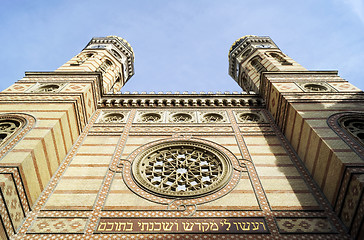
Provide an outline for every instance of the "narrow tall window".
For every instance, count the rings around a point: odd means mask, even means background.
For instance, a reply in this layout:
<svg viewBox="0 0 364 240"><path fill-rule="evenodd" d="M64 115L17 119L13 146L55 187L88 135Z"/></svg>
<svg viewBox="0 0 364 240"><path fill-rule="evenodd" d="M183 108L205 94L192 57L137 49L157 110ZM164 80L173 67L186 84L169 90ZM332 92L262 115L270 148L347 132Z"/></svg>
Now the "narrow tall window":
<svg viewBox="0 0 364 240"><path fill-rule="evenodd" d="M80 54L77 59L76 62L77 63L72 63L71 66L78 66L82 64L94 55L93 53L87 53L85 54Z"/></svg>
<svg viewBox="0 0 364 240"><path fill-rule="evenodd" d="M292 63L288 62L284 57L277 53L270 53L271 57L272 57L277 60L277 61L283 65L292 65Z"/></svg>
<svg viewBox="0 0 364 240"><path fill-rule="evenodd" d="M260 73L264 71L266 71L266 70L262 64L261 63L259 58L254 58L251 62L251 64L258 73Z"/></svg>
<svg viewBox="0 0 364 240"><path fill-rule="evenodd" d="M101 72L106 73L109 68L113 65L111 61L107 59L100 65L99 69Z"/></svg>

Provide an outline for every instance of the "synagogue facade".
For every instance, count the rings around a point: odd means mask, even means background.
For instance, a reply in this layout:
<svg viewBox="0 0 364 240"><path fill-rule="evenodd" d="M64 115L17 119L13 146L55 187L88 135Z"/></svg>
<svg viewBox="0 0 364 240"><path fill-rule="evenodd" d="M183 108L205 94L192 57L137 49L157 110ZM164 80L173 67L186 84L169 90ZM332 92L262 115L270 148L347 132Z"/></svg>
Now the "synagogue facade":
<svg viewBox="0 0 364 240"><path fill-rule="evenodd" d="M199 92L133 93L121 92L124 85L134 75L134 53L129 43L120 37L110 36L92 39L80 53L53 72L26 72L25 77L0 93L0 239L364 239L364 92L338 76L337 71L309 71L282 52L270 37L246 36L235 41L229 51L229 75L242 87L242 92Z"/></svg>

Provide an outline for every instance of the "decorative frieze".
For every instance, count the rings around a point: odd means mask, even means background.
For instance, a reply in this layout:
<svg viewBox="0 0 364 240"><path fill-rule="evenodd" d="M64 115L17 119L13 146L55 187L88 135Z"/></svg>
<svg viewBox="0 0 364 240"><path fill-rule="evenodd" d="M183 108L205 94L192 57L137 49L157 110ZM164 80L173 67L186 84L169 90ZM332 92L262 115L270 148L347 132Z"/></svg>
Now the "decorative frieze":
<svg viewBox="0 0 364 240"><path fill-rule="evenodd" d="M97 121L97 123L110 123L112 124L125 123L129 113L128 111L103 111L100 115Z"/></svg>
<svg viewBox="0 0 364 240"><path fill-rule="evenodd" d="M141 110L137 112L136 117L134 121L136 123L150 123L148 124L157 123L172 123L179 124L198 123L215 124L224 123L228 123L229 121L225 111L218 111L214 110L208 111L176 111L175 110L171 111L155 111Z"/></svg>
<svg viewBox="0 0 364 240"><path fill-rule="evenodd" d="M264 100L257 95L237 94L218 94L210 95L208 94L204 95L182 94L163 94L165 95L157 94L127 94L117 95L115 94L111 97L108 96L101 99L98 103L98 107L102 108L105 107L153 107L153 108L160 107L182 107L186 108L193 107L241 107L264 106Z"/></svg>
<svg viewBox="0 0 364 240"><path fill-rule="evenodd" d="M234 114L236 119L238 123L251 124L263 123L267 123L267 121L261 111L234 111Z"/></svg>

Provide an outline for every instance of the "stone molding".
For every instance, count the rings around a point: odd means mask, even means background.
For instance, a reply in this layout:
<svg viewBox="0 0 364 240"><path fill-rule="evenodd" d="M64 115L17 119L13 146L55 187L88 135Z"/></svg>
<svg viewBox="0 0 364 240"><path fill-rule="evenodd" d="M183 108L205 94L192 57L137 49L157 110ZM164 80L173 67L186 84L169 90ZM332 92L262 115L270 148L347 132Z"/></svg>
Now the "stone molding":
<svg viewBox="0 0 364 240"><path fill-rule="evenodd" d="M208 95L176 94L122 94L124 95L110 97L108 96L101 99L98 103L98 107L102 108L105 107L134 107L186 107L184 108L193 107L251 107L253 106L264 107L265 105L264 101L257 95L235 95L231 94L221 95Z"/></svg>

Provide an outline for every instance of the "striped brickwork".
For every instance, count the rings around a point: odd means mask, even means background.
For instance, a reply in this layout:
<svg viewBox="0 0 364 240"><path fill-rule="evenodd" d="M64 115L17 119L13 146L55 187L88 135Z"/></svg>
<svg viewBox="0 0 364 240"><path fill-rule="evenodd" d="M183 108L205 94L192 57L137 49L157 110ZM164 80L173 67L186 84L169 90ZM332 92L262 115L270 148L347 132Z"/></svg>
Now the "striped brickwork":
<svg viewBox="0 0 364 240"><path fill-rule="evenodd" d="M260 77L261 73L256 71L252 65L252 59L258 58L261 59L260 63L262 64L266 71L272 72L283 71L305 71L306 69L300 65L291 58L285 55L283 56L288 62L292 64L288 65L283 65L275 59L268 54L274 52L278 52L284 54L278 49L274 51L272 50L258 49L241 63L240 68L245 69L253 87L253 91L260 92L261 88ZM242 82L238 82L239 85L242 86Z"/></svg>
<svg viewBox="0 0 364 240"><path fill-rule="evenodd" d="M351 169L358 171L364 167L363 157L355 151L349 143L343 138L344 134L339 131L335 132L329 122L330 116L340 113L351 112L364 112L363 93L359 89L337 76L335 72L303 72L289 73L266 73L264 80L267 103L267 107L290 143L301 159L333 207L354 236L358 235L363 215L358 209L362 202L361 198L349 198L350 184L354 184ZM302 83L323 83L330 91L322 92L315 93L307 91L302 87ZM348 214L348 208L344 206L349 200L353 203ZM358 190L359 195L363 194L362 186ZM362 178L358 177L355 181L360 182ZM353 222L354 218L358 222Z"/></svg>
<svg viewBox="0 0 364 240"><path fill-rule="evenodd" d="M67 74L43 73L27 73L26 77L3 91L0 95L0 114L5 114L23 117L27 121L24 127L11 141L1 148L0 163L1 176L3 185L2 190L5 194L3 202L8 210L8 218L11 228L7 227L8 222L4 221L7 237L15 233L26 214L33 207L41 193L46 187L54 174L84 128L95 110L97 96L99 96L97 83L99 75L95 74L71 76ZM54 92L37 92L39 88L50 85L58 87Z"/></svg>
<svg viewBox="0 0 364 240"><path fill-rule="evenodd" d="M169 114L181 111L176 109L160 108L155 111L165 117L158 123L141 122L139 118L143 113L152 111L148 108L110 108L97 111L76 142L34 207L33 214L26 219L15 239L40 239L45 236L49 238L79 238L100 239L114 237L141 238L192 239L202 235L186 234L95 234L100 217L141 219L154 217L172 219L188 216L202 218L222 217L226 218L247 217L264 217L270 234L226 234L217 236L227 239L249 238L254 239L292 239L286 233L294 234L298 232L314 233L322 239L348 239L344 229L305 169L267 111L260 107L242 107L240 108L190 108L181 112L192 114L191 122L181 123L170 122ZM197 199L198 204L189 206L184 210L176 210L171 199L155 196L136 185L130 175L130 165L137 154L159 142L170 142L178 139L200 141L220 149L243 163L243 168L235 166L232 188L229 184L221 192L226 191L221 196L211 200L209 195ZM245 112L259 112L263 119L258 123L243 123L238 115ZM200 115L217 112L224 117L223 123L202 123ZM104 123L103 116L118 112L124 114L125 118L117 122ZM308 235L293 235L301 239L310 239ZM207 234L205 239L215 239L217 235Z"/></svg>
<svg viewBox="0 0 364 240"><path fill-rule="evenodd" d="M55 71L58 72L93 72L100 71L101 73L100 66L108 59L112 64L103 75L103 79L102 84L103 88L103 92L106 93L110 90L119 76L121 77L120 82L121 80L120 87L124 84L123 69L122 65L111 53L106 50L89 50L85 49L79 54L74 57ZM80 56L86 54L94 54L89 58L82 63L78 64L78 60Z"/></svg>

